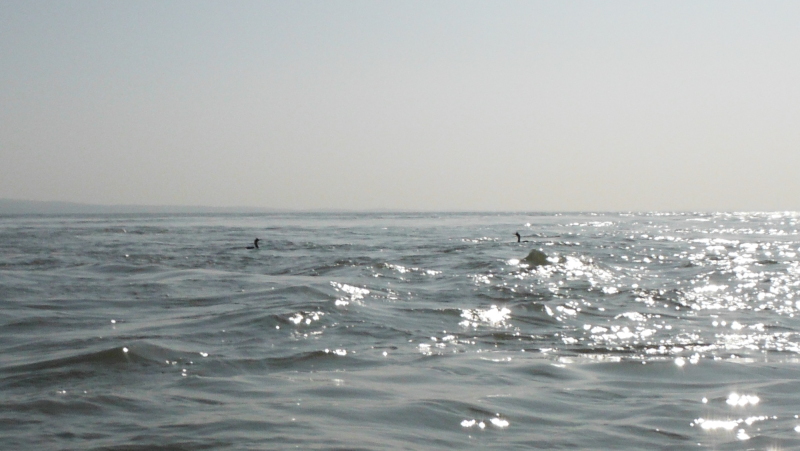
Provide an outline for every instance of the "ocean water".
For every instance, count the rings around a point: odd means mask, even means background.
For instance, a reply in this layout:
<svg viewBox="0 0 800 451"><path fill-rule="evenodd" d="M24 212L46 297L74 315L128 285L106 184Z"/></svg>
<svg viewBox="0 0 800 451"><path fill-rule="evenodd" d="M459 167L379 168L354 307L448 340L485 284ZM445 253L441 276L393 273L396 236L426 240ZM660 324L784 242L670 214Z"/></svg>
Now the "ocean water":
<svg viewBox="0 0 800 451"><path fill-rule="evenodd" d="M681 449L800 449L800 215L793 213L582 214L378 214L293 213L249 215L22 216L0 217L0 450L527 449L672 450ZM543 252L547 259L526 258L533 249ZM244 249L258 236L260 249Z"/></svg>

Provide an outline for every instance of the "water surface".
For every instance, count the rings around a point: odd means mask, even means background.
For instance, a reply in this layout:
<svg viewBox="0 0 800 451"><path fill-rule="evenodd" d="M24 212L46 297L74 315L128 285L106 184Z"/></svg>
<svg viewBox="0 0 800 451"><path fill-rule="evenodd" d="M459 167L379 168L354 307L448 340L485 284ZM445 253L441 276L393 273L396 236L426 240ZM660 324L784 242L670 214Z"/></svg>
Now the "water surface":
<svg viewBox="0 0 800 451"><path fill-rule="evenodd" d="M21 216L0 219L0 448L24 450L345 449L800 449L800 405L798 361L800 350L800 280L798 215L792 213L640 214L333 214L294 213L249 215ZM545 252L549 264L537 266L524 260L532 249ZM258 236L260 250L244 249Z"/></svg>

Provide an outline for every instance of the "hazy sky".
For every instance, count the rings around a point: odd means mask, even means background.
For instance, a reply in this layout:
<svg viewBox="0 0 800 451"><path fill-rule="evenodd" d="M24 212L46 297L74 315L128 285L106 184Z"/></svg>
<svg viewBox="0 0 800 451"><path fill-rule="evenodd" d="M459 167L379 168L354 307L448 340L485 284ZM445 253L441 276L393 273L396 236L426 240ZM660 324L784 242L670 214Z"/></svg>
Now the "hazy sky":
<svg viewBox="0 0 800 451"><path fill-rule="evenodd" d="M0 198L116 204L243 206L308 209L519 210L800 210L800 2L796 1L313 1L0 1Z"/></svg>

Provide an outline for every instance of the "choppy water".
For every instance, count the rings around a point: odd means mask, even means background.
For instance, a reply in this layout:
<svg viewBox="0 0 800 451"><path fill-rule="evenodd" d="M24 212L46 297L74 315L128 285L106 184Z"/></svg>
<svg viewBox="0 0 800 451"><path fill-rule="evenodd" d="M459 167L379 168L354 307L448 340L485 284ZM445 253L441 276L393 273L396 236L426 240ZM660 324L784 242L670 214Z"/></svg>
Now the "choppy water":
<svg viewBox="0 0 800 451"><path fill-rule="evenodd" d="M0 217L0 449L38 450L359 449L800 449L800 239L797 214L279 214L257 215ZM546 252L551 264L532 267L523 260L533 248ZM259 250L245 250L255 236L261 238ZM516 243L515 230L530 242Z"/></svg>

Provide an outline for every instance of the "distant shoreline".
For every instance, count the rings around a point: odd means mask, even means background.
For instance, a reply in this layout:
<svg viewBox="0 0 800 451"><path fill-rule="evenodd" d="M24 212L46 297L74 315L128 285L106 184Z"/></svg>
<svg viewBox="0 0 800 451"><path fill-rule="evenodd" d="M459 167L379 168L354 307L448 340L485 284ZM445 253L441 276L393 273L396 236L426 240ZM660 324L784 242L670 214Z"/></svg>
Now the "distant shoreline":
<svg viewBox="0 0 800 451"><path fill-rule="evenodd" d="M10 199L0 199L0 215L58 215L81 214L188 214L211 213L279 213L287 210L247 207L227 207L150 205L104 205L57 201L34 201Z"/></svg>

